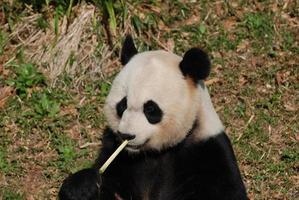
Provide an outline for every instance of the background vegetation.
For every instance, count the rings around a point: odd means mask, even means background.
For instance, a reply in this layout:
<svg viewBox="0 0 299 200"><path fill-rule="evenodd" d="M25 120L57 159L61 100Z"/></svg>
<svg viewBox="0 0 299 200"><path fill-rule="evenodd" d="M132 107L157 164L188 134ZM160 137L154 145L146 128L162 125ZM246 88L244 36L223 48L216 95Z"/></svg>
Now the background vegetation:
<svg viewBox="0 0 299 200"><path fill-rule="evenodd" d="M0 6L0 199L6 200L39 199L56 199L57 192L62 180L70 173L89 166L96 156L100 143L101 134L106 122L101 110L115 73L120 69L119 54L121 41L126 33L132 33L140 51L155 49L165 49L181 55L190 47L199 46L209 52L213 65L212 75L206 82L210 89L213 101L233 143L244 179L251 199L298 199L299 180L299 134L298 110L299 96L299 43L299 3L295 0L276 0L190 1L184 0L164 1L156 0L146 1L132 0L128 1L120 0L85 1L67 0L1 0Z"/></svg>

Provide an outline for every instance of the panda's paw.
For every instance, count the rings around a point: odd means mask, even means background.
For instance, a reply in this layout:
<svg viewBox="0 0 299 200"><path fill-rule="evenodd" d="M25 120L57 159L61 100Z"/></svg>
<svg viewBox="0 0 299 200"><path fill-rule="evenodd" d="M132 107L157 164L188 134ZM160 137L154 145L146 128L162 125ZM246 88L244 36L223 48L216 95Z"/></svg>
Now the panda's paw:
<svg viewBox="0 0 299 200"><path fill-rule="evenodd" d="M100 192L100 184L101 178L99 173L97 169L87 168L89 169L84 169L76 173L71 175L67 178L64 181L60 189L59 194L59 199L62 200L99 200Z"/></svg>

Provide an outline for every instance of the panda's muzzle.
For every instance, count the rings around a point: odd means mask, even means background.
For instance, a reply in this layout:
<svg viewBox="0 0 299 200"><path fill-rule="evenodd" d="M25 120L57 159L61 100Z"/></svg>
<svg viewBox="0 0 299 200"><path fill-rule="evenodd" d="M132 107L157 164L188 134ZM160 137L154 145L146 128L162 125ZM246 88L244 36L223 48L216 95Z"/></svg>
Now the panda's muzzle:
<svg viewBox="0 0 299 200"><path fill-rule="evenodd" d="M123 140L132 140L137 136L129 134L125 133L118 132L119 137Z"/></svg>

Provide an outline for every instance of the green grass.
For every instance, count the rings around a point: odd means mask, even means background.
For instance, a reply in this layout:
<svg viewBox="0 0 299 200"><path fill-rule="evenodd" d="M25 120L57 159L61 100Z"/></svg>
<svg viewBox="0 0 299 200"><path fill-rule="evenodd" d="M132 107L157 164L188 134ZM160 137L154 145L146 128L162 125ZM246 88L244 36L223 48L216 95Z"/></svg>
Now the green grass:
<svg viewBox="0 0 299 200"><path fill-rule="evenodd" d="M0 191L2 194L2 199L5 200L23 200L24 198L22 194L21 196L21 194L17 192L17 194L13 188L3 188L5 189L0 189Z"/></svg>
<svg viewBox="0 0 299 200"><path fill-rule="evenodd" d="M7 34L5 32L1 31L0 32L0 55L1 55L4 53L4 49L8 39L7 36Z"/></svg>
<svg viewBox="0 0 299 200"><path fill-rule="evenodd" d="M261 1L257 5L250 2L189 1L184 3L180 1L150 1L146 3L137 0L125 1L89 1L97 6L91 23L87 26L79 43L85 49L80 54L71 50L66 62L71 67L77 64L75 73L64 72L53 80L49 78L49 63L33 62L30 56L37 53L33 51L38 45L25 45L19 38L25 40L36 32L51 32L53 39L45 38L50 47L43 43L45 54L60 41L64 30L61 25L65 16L68 21L68 29L77 16L78 10L83 5L77 5L77 1L36 1L26 1L35 9L29 12L19 0L15 0L13 6L6 1L0 6L0 12L4 12L5 22L0 21L0 27L6 27L0 30L0 90L9 86L14 90L4 101L3 106L0 92L0 199L27 199L32 195L37 199L55 198L62 180L69 174L91 165L96 156L102 131L107 123L102 110L113 79L121 67L118 61L120 46L125 30L130 30L140 51L165 48L173 48L175 53L182 55L189 47L198 46L208 51L212 61L212 73L210 79L219 79L209 87L213 101L232 141L248 192L251 199L295 199L296 193L299 189L296 180L299 158L298 140L296 134L299 130L298 117L298 69L297 65L299 48L296 28L291 20L297 20L296 5L291 1L284 10L281 2ZM28 30L20 32L18 25L26 17L35 13L41 14L32 22L27 23ZM34 186L33 190L26 187L29 183ZM19 37L11 36L18 30ZM108 23L108 29L104 26L102 22ZM6 182L1 182L3 176Z"/></svg>
<svg viewBox="0 0 299 200"><path fill-rule="evenodd" d="M6 157L7 152L2 148L0 150L0 170L5 173L6 173L8 172L10 167Z"/></svg>
<svg viewBox="0 0 299 200"><path fill-rule="evenodd" d="M23 63L19 65L18 64L12 65L12 67L16 77L13 79L9 79L5 82L9 85L15 88L17 93L21 98L25 98L27 96L28 90L29 89L36 85L44 83L45 78L44 77L41 73L37 71L37 69L34 65L30 64L23 64Z"/></svg>

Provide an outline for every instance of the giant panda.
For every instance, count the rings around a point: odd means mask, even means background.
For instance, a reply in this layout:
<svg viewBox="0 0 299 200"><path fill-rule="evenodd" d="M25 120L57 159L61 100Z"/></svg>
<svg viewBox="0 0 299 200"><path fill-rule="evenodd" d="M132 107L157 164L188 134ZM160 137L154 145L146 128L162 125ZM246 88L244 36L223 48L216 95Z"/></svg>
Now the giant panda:
<svg viewBox="0 0 299 200"><path fill-rule="evenodd" d="M206 53L198 48L192 48L185 53L183 57L161 50L138 53L136 49L131 36L127 36L124 42L121 53L121 62L124 66L113 82L110 92L105 103L104 110L109 126L104 132L102 140L103 144L98 157L93 167L79 171L65 179L59 193L60 200L243 200L248 199L233 150L229 139L225 133L224 128L212 104L208 91L203 81L210 73L210 60ZM128 144L124 150L120 153L103 174L99 174L99 169L120 144L124 140L129 140Z"/></svg>

